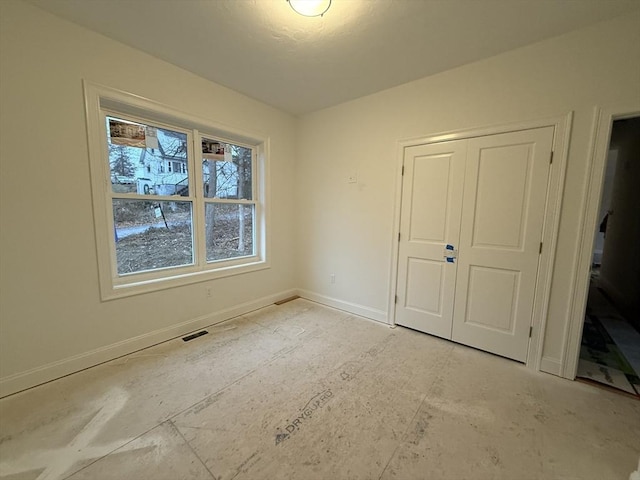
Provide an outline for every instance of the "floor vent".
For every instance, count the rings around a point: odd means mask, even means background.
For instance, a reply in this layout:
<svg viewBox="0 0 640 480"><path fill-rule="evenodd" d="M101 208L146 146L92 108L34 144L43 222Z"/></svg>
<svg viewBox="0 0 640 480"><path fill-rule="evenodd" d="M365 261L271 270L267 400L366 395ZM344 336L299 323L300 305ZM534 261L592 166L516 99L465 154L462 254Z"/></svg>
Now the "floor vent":
<svg viewBox="0 0 640 480"><path fill-rule="evenodd" d="M182 338L184 342L186 342L194 339L204 335L208 333L206 330L205 330L189 335L188 335Z"/></svg>
<svg viewBox="0 0 640 480"><path fill-rule="evenodd" d="M299 298L301 298L297 295L296 295L280 300L273 303L276 305L281 305L283 304Z"/></svg>

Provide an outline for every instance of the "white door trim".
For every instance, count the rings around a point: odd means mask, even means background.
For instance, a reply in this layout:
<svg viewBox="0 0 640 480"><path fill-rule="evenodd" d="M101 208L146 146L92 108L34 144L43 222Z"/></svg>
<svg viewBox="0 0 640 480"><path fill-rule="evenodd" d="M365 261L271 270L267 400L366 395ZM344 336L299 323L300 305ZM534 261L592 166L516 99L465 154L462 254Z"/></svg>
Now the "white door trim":
<svg viewBox="0 0 640 480"><path fill-rule="evenodd" d="M600 108L596 107L594 111L591 146L587 170L585 191L582 201L582 205L579 232L576 245L577 259L574 263L573 282L571 293L571 302L565 342L562 354L561 375L569 379L575 379L577 371L588 292L591 260L595 238L595 232L599 211L612 126L614 120L632 117L640 115L640 104Z"/></svg>
<svg viewBox="0 0 640 480"><path fill-rule="evenodd" d="M551 285L551 280L555 255L560 216L560 209L562 201L573 111L560 116L505 125L501 125L434 134L398 141L397 154L393 229L392 234L392 253L391 257L388 320L391 325L395 327L395 300L397 292L398 247L398 236L400 229L400 221L402 190L402 170L405 148L416 145L471 138L550 126L554 126L553 150L554 154L547 192L543 228L543 249L540 259L533 313L532 334L526 364L531 369L540 370L542 358L542 350Z"/></svg>

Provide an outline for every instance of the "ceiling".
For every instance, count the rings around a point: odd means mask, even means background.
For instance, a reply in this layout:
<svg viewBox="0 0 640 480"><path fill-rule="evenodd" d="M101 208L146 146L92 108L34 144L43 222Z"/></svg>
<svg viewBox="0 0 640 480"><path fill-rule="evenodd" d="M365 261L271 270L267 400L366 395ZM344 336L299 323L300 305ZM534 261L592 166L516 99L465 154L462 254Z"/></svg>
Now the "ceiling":
<svg viewBox="0 0 640 480"><path fill-rule="evenodd" d="M491 56L639 9L640 0L333 0L330 10L322 17L309 18L296 14L284 0L26 0L36 6L220 84L295 115L300 115L356 98Z"/></svg>

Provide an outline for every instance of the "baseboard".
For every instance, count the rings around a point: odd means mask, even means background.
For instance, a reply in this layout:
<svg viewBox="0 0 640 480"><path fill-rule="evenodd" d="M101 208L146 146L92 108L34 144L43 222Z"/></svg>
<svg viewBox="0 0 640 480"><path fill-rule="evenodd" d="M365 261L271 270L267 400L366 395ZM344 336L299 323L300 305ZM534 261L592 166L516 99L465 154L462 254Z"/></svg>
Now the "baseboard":
<svg viewBox="0 0 640 480"><path fill-rule="evenodd" d="M365 306L326 296L306 290L298 289L297 294L303 298L328 306L383 323L389 323L387 317L387 313L382 310L375 309Z"/></svg>
<svg viewBox="0 0 640 480"><path fill-rule="evenodd" d="M559 360L546 357L542 357L540 365L540 371L558 376L562 376L562 364Z"/></svg>
<svg viewBox="0 0 640 480"><path fill-rule="evenodd" d="M298 294L296 290L292 289L281 292L205 315L162 329L151 332L90 351L22 372L0 379L0 398L16 393L99 364L184 335L203 328L250 312L272 304L276 301Z"/></svg>

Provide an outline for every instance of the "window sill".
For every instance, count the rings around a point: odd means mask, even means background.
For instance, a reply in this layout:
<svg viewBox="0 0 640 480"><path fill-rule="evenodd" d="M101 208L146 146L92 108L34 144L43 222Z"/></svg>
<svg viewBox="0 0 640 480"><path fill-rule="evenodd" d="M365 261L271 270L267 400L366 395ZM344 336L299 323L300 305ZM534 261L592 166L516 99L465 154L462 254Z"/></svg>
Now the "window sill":
<svg viewBox="0 0 640 480"><path fill-rule="evenodd" d="M101 300L106 301L169 289L193 284L218 279L264 270L271 267L266 260L256 260L256 261L239 265L235 265L208 270L184 273L179 273L158 278L136 281L124 284L112 284L101 286Z"/></svg>

